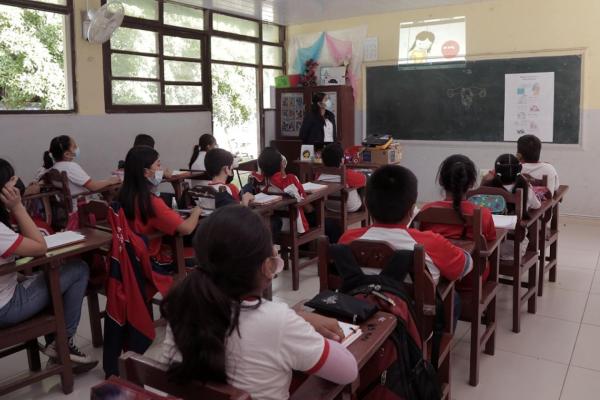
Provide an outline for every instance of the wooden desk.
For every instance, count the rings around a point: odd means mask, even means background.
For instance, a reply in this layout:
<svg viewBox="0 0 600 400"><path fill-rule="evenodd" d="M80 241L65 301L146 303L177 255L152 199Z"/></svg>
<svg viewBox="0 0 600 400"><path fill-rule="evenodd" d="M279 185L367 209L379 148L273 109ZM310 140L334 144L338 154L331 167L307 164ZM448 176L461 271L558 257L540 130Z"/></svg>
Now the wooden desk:
<svg viewBox="0 0 600 400"><path fill-rule="evenodd" d="M181 174L173 175L168 178L164 178L161 183L171 183L173 187L177 201L180 199L183 193L183 185L185 180L189 179L193 179L200 178L206 176L206 172L202 171L187 171Z"/></svg>
<svg viewBox="0 0 600 400"><path fill-rule="evenodd" d="M322 162L308 161L294 160L293 164L297 166L299 170L298 177L301 182L306 182L314 179L314 165L323 166ZM373 171L384 165L362 162L360 163L348 163L344 164L346 168L355 169L368 169ZM400 164L400 162L393 164L396 165Z"/></svg>
<svg viewBox="0 0 600 400"><path fill-rule="evenodd" d="M356 358L359 370L365 365L382 345L396 327L397 323L396 317L391 314L379 311L364 323L360 324L363 335L347 348ZM290 399L295 400L313 399L318 398L322 400L329 399L334 399L341 394L349 395L356 391L360 385L359 378L352 384L348 386L339 385L316 376L312 375L305 380L291 396ZM305 309L303 304L307 301L302 301L293 308L298 311Z"/></svg>
<svg viewBox="0 0 600 400"><path fill-rule="evenodd" d="M475 242L471 240L449 239L451 243L461 248L473 256L475 251ZM508 230L503 228L496 228L496 239L492 241L487 241L487 248L493 250L504 240L508 233ZM491 251L485 251L487 252L482 252L482 256L486 257L491 255Z"/></svg>

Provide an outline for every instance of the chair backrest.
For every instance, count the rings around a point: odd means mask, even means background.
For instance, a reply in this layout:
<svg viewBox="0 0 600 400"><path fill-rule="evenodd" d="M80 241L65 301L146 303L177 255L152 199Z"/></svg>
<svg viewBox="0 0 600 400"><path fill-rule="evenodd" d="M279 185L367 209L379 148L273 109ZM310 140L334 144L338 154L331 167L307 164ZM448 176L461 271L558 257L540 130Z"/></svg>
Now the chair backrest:
<svg viewBox="0 0 600 400"><path fill-rule="evenodd" d="M251 400L251 396L245 392L228 385L222 384L202 383L197 381L193 381L186 384L177 384L171 381L168 376L168 365L163 364L140 355L133 352L127 352L119 358L119 370L121 377L131 382L140 386L147 386L186 400L204 399L219 400Z"/></svg>
<svg viewBox="0 0 600 400"><path fill-rule="evenodd" d="M41 179L49 186L53 187L57 189L61 192L60 199L61 197L61 204L69 214L73 211L73 207L72 196L70 191L68 178L65 171L61 172L53 168L44 173Z"/></svg>
<svg viewBox="0 0 600 400"><path fill-rule="evenodd" d="M204 209L209 210L216 210L216 197L218 193L227 191L223 185L218 187L207 185L197 185L190 189L187 192L192 199L196 201L196 204Z"/></svg>
<svg viewBox="0 0 600 400"><path fill-rule="evenodd" d="M239 163L237 167L235 168L239 171L252 172L254 172L258 170L258 160L256 159L252 159L254 160L251 160Z"/></svg>
<svg viewBox="0 0 600 400"><path fill-rule="evenodd" d="M431 207L421 211L414 217L413 222L418 229L427 224L434 224L457 225L461 226L466 231L470 229L472 233L472 239L475 244L475 252L477 253L487 248L487 243L482 232L482 225L481 208L476 208L472 215L464 215L465 220L463 221L459 216L454 209L439 207Z"/></svg>
<svg viewBox="0 0 600 400"><path fill-rule="evenodd" d="M104 226L110 229L110 225L108 219L109 207L107 203L103 201L92 200L88 202L79 205L78 209L80 222L80 226L84 227L87 226L91 227L95 227L99 225Z"/></svg>
<svg viewBox="0 0 600 400"><path fill-rule="evenodd" d="M413 252L413 265L411 269L412 284L404 283L415 302L415 313L420 333L425 340L428 336L432 332L436 310L436 285L426 268L424 247L415 244ZM348 244L357 262L362 268L383 269L387 266L395 251L389 243L381 241L356 240ZM336 290L342 287L342 281L339 275L335 274L329 267L334 263L329 250L329 238L323 237L318 240L318 270L320 282L320 291L329 290Z"/></svg>
<svg viewBox="0 0 600 400"><path fill-rule="evenodd" d="M338 176L340 177L339 183L341 183L345 188L346 184L346 166L342 164L340 167L329 167L322 165L315 164L313 167L313 171L317 181L319 176L324 174Z"/></svg>
<svg viewBox="0 0 600 400"><path fill-rule="evenodd" d="M546 187L548 184L548 177L547 175L543 175L542 179L537 179L527 174L522 174L531 185L534 186Z"/></svg>

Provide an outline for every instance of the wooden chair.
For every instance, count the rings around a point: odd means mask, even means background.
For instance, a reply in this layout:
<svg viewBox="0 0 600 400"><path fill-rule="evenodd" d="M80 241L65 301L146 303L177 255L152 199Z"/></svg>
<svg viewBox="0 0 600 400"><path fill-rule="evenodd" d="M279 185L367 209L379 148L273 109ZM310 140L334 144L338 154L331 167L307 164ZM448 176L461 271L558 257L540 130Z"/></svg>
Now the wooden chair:
<svg viewBox="0 0 600 400"><path fill-rule="evenodd" d="M147 386L178 397L187 400L205 399L218 400L251 400L250 395L229 385L208 383L206 384L194 381L184 385L179 385L172 382L168 379L168 366L132 352L127 352L119 358L119 372L121 377L139 386Z"/></svg>
<svg viewBox="0 0 600 400"><path fill-rule="evenodd" d="M324 202L325 198L317 192L309 195L301 201L290 203L287 207L287 211L276 212L276 214L289 219L289 231L283 231L279 234L278 243L280 246L280 252L285 263L285 268L288 269L291 263L292 277L292 286L294 291L299 290L299 273L301 269L313 264L317 258L315 253L307 252L302 252L309 257L300 263L300 246L317 241L317 239L325 234L325 229L324 215L325 217ZM311 226L305 233L298 233L298 216L302 209L310 204L314 207L316 214L316 226ZM281 193L275 193L281 195Z"/></svg>
<svg viewBox="0 0 600 400"><path fill-rule="evenodd" d="M505 276L498 279L500 283L512 285L513 291L513 332L520 333L521 307L527 302L529 313L536 313L537 305L536 295L537 291L537 274L539 243L539 224L542 213L538 210L529 213L529 219L523 219L522 189L517 189L516 193L510 193L502 188L488 187L481 187L467 193L467 198L480 194L502 196L505 200L507 205L514 208L517 221L515 231L508 234L508 239L512 239L514 244L513 251L513 260L500 260L499 274ZM528 247L524 255L521 254L521 244L526 237L530 238ZM521 286L527 289L525 294L521 297L520 290ZM522 281L522 275L528 273L527 283Z"/></svg>
<svg viewBox="0 0 600 400"><path fill-rule="evenodd" d="M338 176L339 178L336 183L341 183L343 188L338 195L332 195L328 196L327 201L338 201L340 204L339 211L333 211L326 209L325 217L341 220L340 221L343 233L347 230L349 225L360 223L363 228L369 224L369 214L366 206L365 197L365 190L359 190L358 192L362 202L360 209L351 213L347 209L347 202L349 195L351 189L347 189L346 172L346 166L342 164L339 168L333 167L317 166L313 167L317 181L319 176L324 174Z"/></svg>
<svg viewBox="0 0 600 400"><path fill-rule="evenodd" d="M460 319L471 323L470 376L469 383L473 386L477 386L479 378L480 355L482 350L487 354L494 355L495 350L496 320L496 303L498 287L498 281L500 245L504 238L505 233L498 237L492 242L487 242L482 232L482 213L478 207L471 216L466 215L464 223L453 209L443 208L428 208L417 215L414 220L419 229L426 224L443 224L463 226L472 232L472 241L464 241L460 243L455 243L470 253L473 259L472 284L470 291L460 292L461 310ZM484 282L482 277L489 262L490 273L488 279ZM485 330L480 333L482 316L484 319Z"/></svg>
<svg viewBox="0 0 600 400"><path fill-rule="evenodd" d="M47 187L52 187L59 191L60 195L54 196L51 201L60 215L53 215L51 227L56 231L60 231L66 227L69 215L73 212L73 202L67 175L65 171L61 172L55 169L49 169L41 178L41 179Z"/></svg>
<svg viewBox="0 0 600 400"><path fill-rule="evenodd" d="M73 391L73 372L68 352L67 337L62 296L61 294L59 276L60 264L52 264L43 267L50 294L51 306L45 311L25 321L10 327L0 329L0 358L25 350L27 351L30 374L25 375L21 374L8 380L4 380L0 385L0 396L42 380L53 375L60 375L63 393L68 394ZM58 356L57 363L42 369L37 338L49 334L54 334ZM12 263L4 265L0 269L0 276L23 271L27 264L19 265Z"/></svg>
<svg viewBox="0 0 600 400"><path fill-rule="evenodd" d="M404 283L415 302L415 317L423 341L423 349L424 357L431 360L431 341L436 315L436 291L442 299L445 324L440 346L438 366L438 376L442 387L443 399L451 399L450 362L450 354L453 331L454 283L444 281L436 285L426 268L425 261L425 253L422 245L415 245L414 250L412 276L413 284ZM387 242L362 240L356 240L349 245L358 264L365 268L384 269L395 251ZM320 285L320 291L341 289L342 283L342 278L330 268L333 264L333 260L329 253L329 240L325 237L320 237L318 244L318 269Z"/></svg>
<svg viewBox="0 0 600 400"><path fill-rule="evenodd" d="M239 163L237 167L235 168L236 174L241 188L243 186L242 177L241 179L240 171L244 173L251 173L257 171L258 171L258 160L256 159L252 159L254 160L251 160Z"/></svg>
<svg viewBox="0 0 600 400"><path fill-rule="evenodd" d="M145 389L126 380L116 376L111 376L108 380L104 381L97 385L91 388L90 400L106 400L108 393L110 399L119 398L119 399L168 400L180 400L179 398L169 395L164 396Z"/></svg>

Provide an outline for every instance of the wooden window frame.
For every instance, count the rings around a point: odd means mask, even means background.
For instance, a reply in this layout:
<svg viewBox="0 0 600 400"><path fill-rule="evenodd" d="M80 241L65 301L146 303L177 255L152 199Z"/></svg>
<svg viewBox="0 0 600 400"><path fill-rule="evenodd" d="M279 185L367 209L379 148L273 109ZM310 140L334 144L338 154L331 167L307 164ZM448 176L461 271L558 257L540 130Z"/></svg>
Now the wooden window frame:
<svg viewBox="0 0 600 400"><path fill-rule="evenodd" d="M75 34L74 24L75 22L73 9L73 0L66 0L66 5L60 5L31 0L0 0L0 4L26 9L33 9L46 12L50 12L65 15L68 25L68 41L65 42L70 48L68 52L70 59L70 77L67 76L67 80L70 85L70 92L72 104L72 108L63 110L0 110L0 115L15 114L72 114L77 113L78 109L77 94L76 73L75 69L76 65Z"/></svg>

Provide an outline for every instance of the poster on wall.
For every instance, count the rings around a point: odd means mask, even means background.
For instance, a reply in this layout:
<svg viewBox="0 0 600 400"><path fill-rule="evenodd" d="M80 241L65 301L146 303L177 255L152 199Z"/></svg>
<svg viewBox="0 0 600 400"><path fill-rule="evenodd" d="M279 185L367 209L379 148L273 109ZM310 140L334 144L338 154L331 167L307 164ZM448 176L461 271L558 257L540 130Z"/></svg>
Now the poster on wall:
<svg viewBox="0 0 600 400"><path fill-rule="evenodd" d="M555 76L554 72L539 73L505 74L505 103L504 126L504 141L516 141L525 134L532 134L538 136L542 142L553 142L554 112L554 96Z"/></svg>
<svg viewBox="0 0 600 400"><path fill-rule="evenodd" d="M282 136L291 137L298 137L304 116L304 100L303 93L281 93L281 100L280 110L281 114L281 132Z"/></svg>
<svg viewBox="0 0 600 400"><path fill-rule="evenodd" d="M400 23L398 64L420 64L436 62L444 62L465 60L466 48L465 17L460 16L446 19L439 19L424 21L406 22Z"/></svg>

